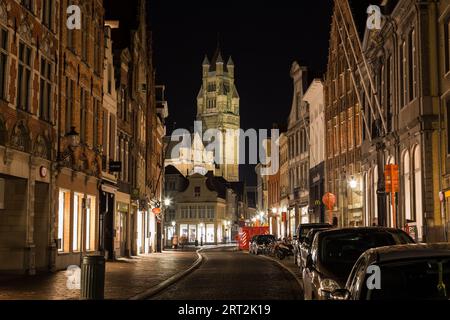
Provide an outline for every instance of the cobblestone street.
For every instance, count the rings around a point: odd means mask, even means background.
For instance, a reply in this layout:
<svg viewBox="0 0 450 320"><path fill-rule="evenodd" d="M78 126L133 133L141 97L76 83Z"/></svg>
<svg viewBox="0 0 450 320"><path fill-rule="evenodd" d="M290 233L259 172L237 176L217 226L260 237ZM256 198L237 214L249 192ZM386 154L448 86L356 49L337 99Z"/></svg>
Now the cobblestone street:
<svg viewBox="0 0 450 320"><path fill-rule="evenodd" d="M106 269L105 299L128 299L151 288L174 275L187 269L196 261L198 255L194 252L181 252L170 251L160 254L155 254L127 259L116 262L107 262ZM0 300L75 300L79 298L80 291L68 290L66 284L67 279L64 271L53 274L40 274L34 277L0 277Z"/></svg>

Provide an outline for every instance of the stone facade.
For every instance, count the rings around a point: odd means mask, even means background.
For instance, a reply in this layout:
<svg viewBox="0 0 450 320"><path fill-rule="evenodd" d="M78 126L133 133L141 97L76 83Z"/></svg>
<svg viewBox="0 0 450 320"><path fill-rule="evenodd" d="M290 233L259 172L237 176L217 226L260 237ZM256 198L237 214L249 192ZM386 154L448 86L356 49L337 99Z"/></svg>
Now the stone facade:
<svg viewBox="0 0 450 320"><path fill-rule="evenodd" d="M62 1L53 1L51 9L46 1L31 1L28 7L12 0L0 0L0 7L0 177L0 262L0 272L13 272L33 274L37 271L53 268L56 244L53 237L54 227L49 221L54 221L53 210L50 205L54 200L54 195L51 191L55 171L52 162L56 157L54 150L57 142L56 138L58 94L57 86L58 78L57 73L59 53L59 36L58 29L60 24L59 9Z"/></svg>
<svg viewBox="0 0 450 320"><path fill-rule="evenodd" d="M309 201L309 145L308 141L309 119L309 115L308 106L303 103L303 96L305 91L307 80L307 69L294 62L292 65L290 74L293 81L293 98L292 105L288 121L288 129L287 133L289 162L289 186L290 184L289 197L290 201L288 210L289 216L295 214L295 225L309 222L309 215L308 211Z"/></svg>

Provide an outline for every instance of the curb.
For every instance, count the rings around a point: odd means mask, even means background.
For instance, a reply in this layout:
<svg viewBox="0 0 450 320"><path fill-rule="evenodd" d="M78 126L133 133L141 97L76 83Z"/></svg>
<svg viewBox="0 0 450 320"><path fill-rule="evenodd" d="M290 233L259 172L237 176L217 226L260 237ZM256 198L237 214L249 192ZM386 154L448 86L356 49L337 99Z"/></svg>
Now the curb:
<svg viewBox="0 0 450 320"><path fill-rule="evenodd" d="M261 257L276 263L291 274L296 280L299 286L302 290L304 290L303 283L303 281L299 279L299 277L291 270L279 261L271 257L270 257L263 255L259 255L259 257Z"/></svg>
<svg viewBox="0 0 450 320"><path fill-rule="evenodd" d="M176 274L157 285L140 294L134 296L127 300L147 300L163 291L174 284L190 274L198 268L202 264L205 259L201 253L204 250L213 249L211 248L201 248L196 251L198 258L191 267L177 274ZM215 248L230 247L232 246L219 246L217 247L212 247Z"/></svg>
<svg viewBox="0 0 450 320"><path fill-rule="evenodd" d="M142 293L132 297L128 300L145 300L150 298L154 296L162 291L166 289L191 273L198 268L204 259L200 252L204 250L201 248L196 251L198 258L191 267L177 274L176 274L157 285Z"/></svg>

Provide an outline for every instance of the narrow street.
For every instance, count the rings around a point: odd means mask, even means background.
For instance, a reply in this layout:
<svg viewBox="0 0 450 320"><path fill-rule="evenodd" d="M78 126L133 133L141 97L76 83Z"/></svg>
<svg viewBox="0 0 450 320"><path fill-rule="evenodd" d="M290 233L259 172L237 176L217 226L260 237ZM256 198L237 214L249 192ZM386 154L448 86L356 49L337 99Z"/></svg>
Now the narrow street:
<svg viewBox="0 0 450 320"><path fill-rule="evenodd" d="M155 300L273 300L302 300L302 290L292 275L276 263L265 258L237 251L233 248L218 248L203 252L205 261L196 271L153 298Z"/></svg>

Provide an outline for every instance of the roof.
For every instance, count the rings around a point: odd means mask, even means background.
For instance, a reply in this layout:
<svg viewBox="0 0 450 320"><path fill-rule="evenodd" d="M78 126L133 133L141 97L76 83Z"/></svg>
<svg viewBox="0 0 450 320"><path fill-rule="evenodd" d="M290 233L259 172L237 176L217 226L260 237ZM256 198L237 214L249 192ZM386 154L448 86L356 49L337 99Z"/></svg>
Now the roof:
<svg viewBox="0 0 450 320"><path fill-rule="evenodd" d="M170 165L166 167L164 172L165 172L166 175L178 175L176 174L182 175L180 171L175 167L171 165Z"/></svg>
<svg viewBox="0 0 450 320"><path fill-rule="evenodd" d="M207 177L206 184L208 188L212 191L216 191L218 193L218 197L224 199L226 199L228 183L223 177L220 177L214 176L212 172L210 172L205 176Z"/></svg>
<svg viewBox="0 0 450 320"><path fill-rule="evenodd" d="M419 258L431 258L446 257L450 258L450 243L442 243L438 244L422 244L400 245L385 247L376 248L368 250L366 254L370 256L376 257L377 262L388 262L397 260L401 260Z"/></svg>

